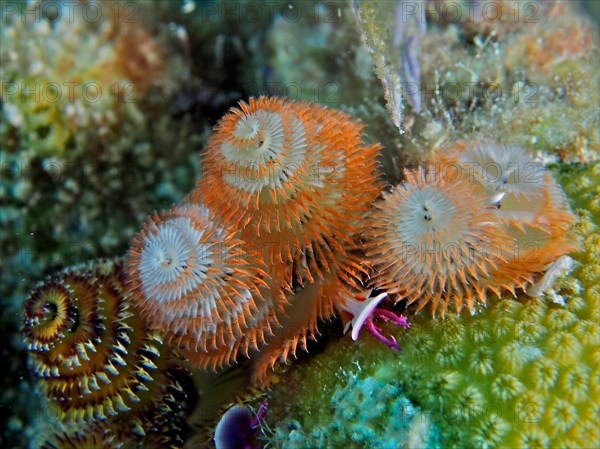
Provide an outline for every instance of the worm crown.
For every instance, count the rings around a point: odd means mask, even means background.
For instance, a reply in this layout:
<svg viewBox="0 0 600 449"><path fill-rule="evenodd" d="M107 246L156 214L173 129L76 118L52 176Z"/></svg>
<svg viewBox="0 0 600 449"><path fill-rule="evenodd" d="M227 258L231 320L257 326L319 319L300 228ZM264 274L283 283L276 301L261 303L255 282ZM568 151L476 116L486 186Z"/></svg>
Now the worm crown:
<svg viewBox="0 0 600 449"><path fill-rule="evenodd" d="M298 345L305 347L307 337L315 337L318 319L331 317L336 302L343 301L344 279L352 279L352 272L361 265L353 259L356 248L355 238L364 226L364 214L381 191L382 187L376 176L378 145L363 144L362 126L346 114L317 105L274 98L260 97L238 105L217 124L203 159L204 176L184 203L214 210L215 219L237 234L242 241L254 243L270 279L268 293L262 292L265 306L270 308L271 318L254 321L241 337L234 331L224 343L219 340L212 347L220 364L232 360L238 352L247 352L249 346L258 348L257 339L261 344L260 353L255 357L256 379L264 379L266 371L278 358L285 359L289 353L294 354ZM185 351L196 363L209 364L205 355L195 356L191 346Z"/></svg>
<svg viewBox="0 0 600 449"><path fill-rule="evenodd" d="M494 201L497 207L497 214L504 230L513 240L512 244L503 248L503 262L496 266L490 276L497 288L506 289L514 293L516 287L524 288L535 283L542 273L555 261L568 252L578 249L579 245L571 230L575 222L575 218L560 187L549 172L532 158L526 151L518 147L501 145L490 140L477 140L473 142L458 142L449 148L442 157L442 161L451 166L458 167L462 172L467 173L472 182Z"/></svg>
<svg viewBox="0 0 600 449"><path fill-rule="evenodd" d="M501 249L512 241L503 231L496 217L496 208L487 201L487 197L463 176L447 176L433 166L413 172L407 171L404 183L392 189L378 205L373 215L370 228L365 234L367 241L367 254L377 272L372 285L417 303L417 311L430 302L434 313L438 306L443 314L450 301L454 301L457 311L461 309L465 299L470 310L474 310L475 298L485 303L485 290L482 286L481 279L487 279L494 266L502 262Z"/></svg>
<svg viewBox="0 0 600 449"><path fill-rule="evenodd" d="M130 303L124 290L125 279L122 262L100 261L86 266L70 268L41 283L30 292L24 303L24 339L29 351L29 361L40 391L63 412L62 421L68 425L91 429L99 428L115 433L120 441L136 435L143 436L153 431L164 406L164 400L171 395L170 389L179 389L167 371L174 367L168 348L163 345L161 337L148 329ZM58 438L71 443L87 441L87 437L75 434Z"/></svg>
<svg viewBox="0 0 600 449"><path fill-rule="evenodd" d="M449 148L441 158L444 163L463 172L490 196L500 198L498 205L500 218L507 223L520 227L525 225L538 228L549 233L570 228L575 218L570 211L564 194L550 173L524 150L520 147L503 145L487 140L476 140L472 142L458 142Z"/></svg>
<svg viewBox="0 0 600 449"><path fill-rule="evenodd" d="M129 275L128 287L145 320L177 343L194 362L202 366L219 366L233 358L241 351L245 353L264 339L264 335L272 333L271 326L277 324L276 307L270 288L271 284L263 262L255 248L237 237L237 231L214 215L207 207L195 204L185 204L149 218L143 230L134 238L127 262Z"/></svg>
<svg viewBox="0 0 600 449"><path fill-rule="evenodd" d="M204 159L205 177L199 181L197 191L192 194L192 201L205 203L218 214L241 229L243 238L255 240L264 251L266 260L271 264L309 258L314 262L298 262L300 279L311 281L329 270L329 264L336 264L334 252L343 252L362 222L363 214L380 193L381 186L376 176L378 145L365 146L362 140L362 126L343 113L320 106L274 98L261 97L240 105L220 121L210 139Z"/></svg>

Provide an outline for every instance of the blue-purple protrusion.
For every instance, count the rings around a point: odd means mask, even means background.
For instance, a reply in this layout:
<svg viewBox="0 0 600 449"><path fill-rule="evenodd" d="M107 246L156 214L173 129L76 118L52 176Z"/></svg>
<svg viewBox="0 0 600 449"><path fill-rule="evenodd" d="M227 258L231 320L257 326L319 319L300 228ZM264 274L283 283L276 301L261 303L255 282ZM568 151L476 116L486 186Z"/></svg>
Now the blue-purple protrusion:
<svg viewBox="0 0 600 449"><path fill-rule="evenodd" d="M412 106L415 112L420 113L422 109L421 96L421 68L418 58L420 38L426 33L427 27L424 1L420 4L412 3L410 8L406 7L406 3L398 2L395 12L393 43L393 47L401 47L401 63L402 79L407 100Z"/></svg>
<svg viewBox="0 0 600 449"><path fill-rule="evenodd" d="M422 108L421 99L421 70L419 61L417 57L418 47L417 39L413 36L409 36L403 46L402 59L402 74L405 86L406 95L409 102L412 106L416 113L420 113Z"/></svg>
<svg viewBox="0 0 600 449"><path fill-rule="evenodd" d="M265 418L267 411L267 403L265 400L260 406L256 417L248 407L240 405L236 405L230 408L221 418L215 430L214 442L217 449L258 449L258 446L253 445L254 439L254 435L260 427L260 422Z"/></svg>

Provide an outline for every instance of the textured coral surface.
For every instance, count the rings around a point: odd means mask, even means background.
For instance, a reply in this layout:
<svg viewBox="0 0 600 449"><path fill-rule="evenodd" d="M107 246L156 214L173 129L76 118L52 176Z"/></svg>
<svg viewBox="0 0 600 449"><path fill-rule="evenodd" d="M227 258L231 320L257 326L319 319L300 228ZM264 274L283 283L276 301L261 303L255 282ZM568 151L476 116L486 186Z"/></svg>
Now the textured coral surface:
<svg viewBox="0 0 600 449"><path fill-rule="evenodd" d="M290 380L298 383L293 392L296 398L292 404L288 404L281 387L276 387L272 396L272 414L268 422L286 415L286 419L274 425L271 432L265 430L266 439L275 446L288 449L309 447L314 448L357 448L370 447L379 449L416 448L440 448L440 432L425 413L410 400L391 370L374 359L355 358L355 344L347 340L329 348L305 368L292 375Z"/></svg>
<svg viewBox="0 0 600 449"><path fill-rule="evenodd" d="M1 1L0 52L0 249L3 375L0 384L0 408L11 415L0 423L0 447L23 448L47 425L57 432L46 444L47 448L119 446L120 435L84 428L82 432L64 432L56 424L60 417L34 390L35 374L27 369L25 344L18 330L25 293L47 274L97 256L122 256L131 237L147 214L178 202L201 173L198 155L209 129L238 99L269 94L312 101L363 120L366 143L382 142L382 172L389 183L401 182L406 164L418 164L451 141L490 138L525 149L545 165L561 162L554 170L568 194L584 241L575 269L542 298L487 298L489 308L476 307L476 315L448 313L445 320L422 313L409 317L413 327L407 331L384 325L384 334L393 333L405 352L393 352L364 331L356 343L329 322L319 324L319 345L331 344L318 355L309 341L310 354L272 373L273 391L244 390L243 396L254 406L270 395L266 424L258 436L278 447L370 447L591 447L598 446L598 399L600 244L600 165L563 165L597 160L600 153L598 96L600 89L598 34L573 1L495 1L502 8L500 20L451 20L435 12L435 8L480 8L487 3L467 0L339 1L169 0L96 3L107 8L99 21L56 19L53 5L39 15L22 16L18 11L40 3ZM215 411L232 399L248 376L245 364L186 390L201 394L188 447L207 447L214 428ZM401 21L402 5L433 8L419 20ZM97 90L80 90L76 83L94 83L105 93L96 101L88 101ZM410 91L393 90L402 82L410 84ZM319 297L309 290L297 299ZM82 420L97 408L78 412ZM131 18L135 20L111 22L111 17ZM284 324L295 323L293 314Z"/></svg>
<svg viewBox="0 0 600 449"><path fill-rule="evenodd" d="M400 354L389 352L369 336L351 345L348 338L340 340L310 361L302 376L292 379L297 385L295 405L285 409L286 420L275 425L277 429L293 427L331 439L328 426L319 425L318 413L333 414L345 385L338 380L337 370L353 372L359 382L366 382L376 371L387 388L401 388L407 398L439 427L442 447L586 448L598 446L600 384L598 379L600 347L600 244L598 231L600 223L600 164L565 167L559 175L580 220L578 227L584 238L584 250L572 255L578 262L576 269L560 281L552 294L535 299L522 295L517 299L509 297L490 299L488 307L474 315L447 313L445 319L433 319L422 313L412 317L412 329L397 336L404 351ZM379 421L382 426L391 425L395 417L382 413ZM361 422L359 415L348 418L347 429L352 428L353 419ZM553 302L559 296L564 300L565 306ZM285 439L292 448L293 433ZM282 438L279 430L274 438Z"/></svg>

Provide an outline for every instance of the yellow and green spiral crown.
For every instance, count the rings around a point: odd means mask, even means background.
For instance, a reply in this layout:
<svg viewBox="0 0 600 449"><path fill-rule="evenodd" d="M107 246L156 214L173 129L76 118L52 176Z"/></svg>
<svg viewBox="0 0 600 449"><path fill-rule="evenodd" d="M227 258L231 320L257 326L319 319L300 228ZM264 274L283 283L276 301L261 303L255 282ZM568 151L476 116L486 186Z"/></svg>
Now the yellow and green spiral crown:
<svg viewBox="0 0 600 449"><path fill-rule="evenodd" d="M161 338L141 320L124 289L124 274L122 261L101 261L84 266L67 269L41 283L30 292L24 304L24 340L29 350L30 365L40 390L50 402L58 406L62 412L61 423L68 427L73 424L86 427L112 429L119 440L164 430L170 418L164 410L173 410L170 417L175 418L176 413L168 402L173 395L181 393L181 389L170 371L176 368L175 361L168 347L163 344Z"/></svg>

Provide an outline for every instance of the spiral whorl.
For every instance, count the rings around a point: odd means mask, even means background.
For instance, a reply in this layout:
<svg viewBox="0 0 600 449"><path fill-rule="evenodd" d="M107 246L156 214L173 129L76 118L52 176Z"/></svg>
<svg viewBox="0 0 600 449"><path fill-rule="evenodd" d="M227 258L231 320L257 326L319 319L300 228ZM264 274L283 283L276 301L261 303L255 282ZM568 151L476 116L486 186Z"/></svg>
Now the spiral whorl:
<svg viewBox="0 0 600 449"><path fill-rule="evenodd" d="M202 366L219 366L235 358L238 352L247 353L250 347L255 347L264 340L265 333L271 333L271 326L276 323L276 305L269 288L270 279L264 270L265 266L254 246L239 239L235 229L223 223L206 207L198 205L182 205L162 213L149 217L143 231L134 238L128 257L129 289L145 320L190 354L191 361Z"/></svg>
<svg viewBox="0 0 600 449"><path fill-rule="evenodd" d="M242 229L242 237L256 242L263 250L267 261L272 265L282 261L298 261L297 266L301 267L300 280L312 281L327 272L336 264L336 253L343 253L362 223L363 213L378 196L382 188L375 173L380 145L366 146L362 140L362 125L347 114L318 105L275 98L261 97L242 102L220 121L211 137L204 158L205 177L200 180L189 201L205 203L220 216ZM301 259L310 259L309 263L302 263Z"/></svg>
<svg viewBox="0 0 600 449"><path fill-rule="evenodd" d="M284 312L274 317L283 325L267 339L256 358L254 379L261 383L266 377L267 370L277 358L285 360L288 354L294 354L298 345L306 347L306 339L316 336L318 320L332 317L335 303L343 301L344 280L354 268L350 255L356 250L355 239L365 225L364 214L381 192L382 186L376 175L377 161L380 145L364 145L361 124L345 113L314 104L277 98L259 97L242 102L220 121L211 137L203 159L204 176L199 180L195 189L185 200L186 204L207 205L221 221L238 230L241 240L254 243L270 277L283 293L276 292L272 297ZM234 343L247 346L243 339ZM226 357L232 352L222 352L221 357Z"/></svg>
<svg viewBox="0 0 600 449"><path fill-rule="evenodd" d="M443 315L449 303L453 301L458 311L465 301L472 312L476 299L485 304L485 286L489 273L502 262L501 250L510 246L512 241L496 220L496 208L474 184L455 172L450 176L431 166L414 172L406 171L406 181L389 192L373 214L370 229L364 234L367 239L367 252L377 272L372 283L373 287L383 289L407 299L409 304L416 301L418 310L430 303L434 314L438 307Z"/></svg>
<svg viewBox="0 0 600 449"><path fill-rule="evenodd" d="M153 421L172 389L178 387L168 371L176 368L177 363L159 335L149 329L130 302L124 288L125 277L122 263L118 261L99 261L85 266L69 268L41 283L30 292L24 304L24 339L29 351L30 365L40 391L62 411L61 423L68 428L104 429L96 436L104 438L107 431L115 431L119 441L135 435L142 436L155 430ZM62 438L66 441L85 442L88 437L73 435Z"/></svg>

